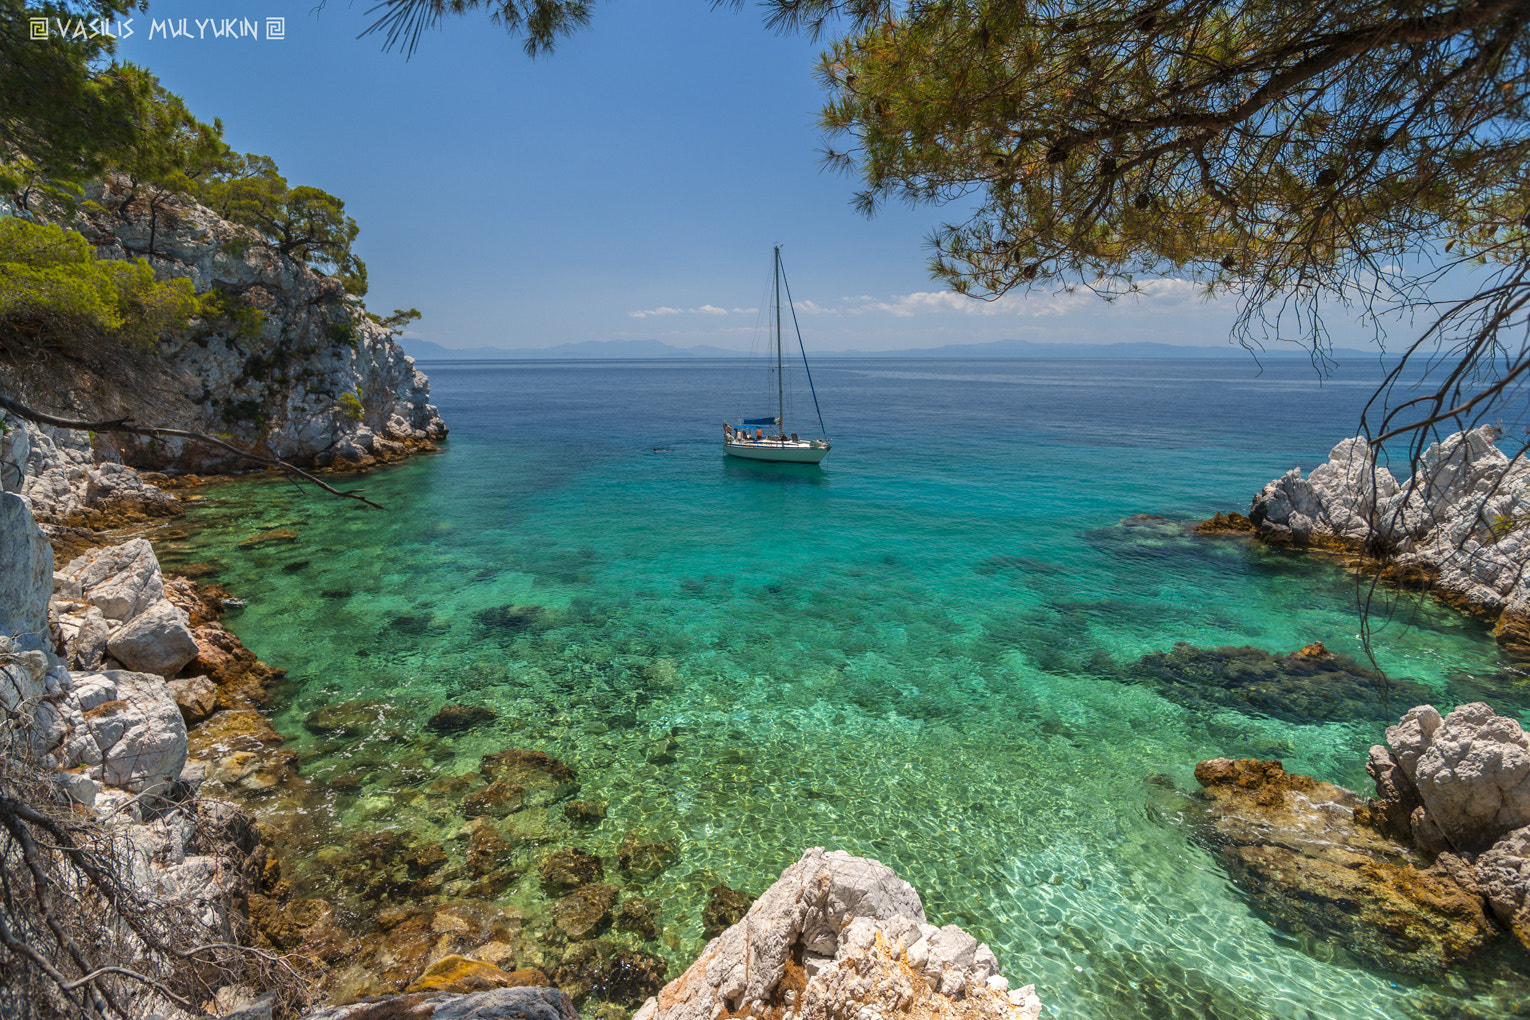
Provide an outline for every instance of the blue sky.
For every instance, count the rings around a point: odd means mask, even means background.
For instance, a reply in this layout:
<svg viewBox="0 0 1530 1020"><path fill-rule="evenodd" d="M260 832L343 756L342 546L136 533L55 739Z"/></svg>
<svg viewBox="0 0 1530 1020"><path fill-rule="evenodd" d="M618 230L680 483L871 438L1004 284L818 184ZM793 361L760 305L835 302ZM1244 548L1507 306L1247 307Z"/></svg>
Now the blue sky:
<svg viewBox="0 0 1530 1020"><path fill-rule="evenodd" d="M291 183L318 186L342 198L362 229L356 247L370 268L370 308L418 307L425 315L410 334L448 346L532 348L589 340L653 338L676 345L749 348L775 244L782 246L809 349L897 349L1015 338L1051 342L1161 341L1202 345L1227 344L1230 309L1206 306L1187 283L1165 280L1147 300L1106 304L1091 295L1010 297L993 304L956 297L928 277L924 236L960 209L889 207L868 221L850 207L855 181L819 170L821 94L812 76L818 45L765 30L758 8L712 10L707 0L616 0L597 4L592 25L535 62L482 14L447 20L424 38L412 61L382 50L378 37L355 38L368 25L370 0L284 3L271 0L154 0L118 47L119 57L148 66L204 120L220 117L233 147L273 156ZM239 18L261 22L284 17L285 39L202 37L197 20ZM156 27L185 18L192 36L168 39Z"/></svg>

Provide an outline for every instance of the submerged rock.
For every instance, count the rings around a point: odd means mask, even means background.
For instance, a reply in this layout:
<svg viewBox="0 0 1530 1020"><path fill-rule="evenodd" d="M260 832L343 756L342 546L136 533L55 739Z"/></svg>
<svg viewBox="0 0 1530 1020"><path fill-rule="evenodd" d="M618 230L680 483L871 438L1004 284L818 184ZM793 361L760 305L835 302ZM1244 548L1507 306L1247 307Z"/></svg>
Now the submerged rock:
<svg viewBox="0 0 1530 1020"><path fill-rule="evenodd" d="M1126 682L1149 683L1167 698L1188 707L1201 708L1209 705L1299 723L1389 718L1392 705L1429 697L1429 690L1411 681L1388 678L1347 656L1327 651L1318 641L1286 656L1251 647L1198 648L1179 641L1171 651L1150 653L1126 668L1123 675Z"/></svg>
<svg viewBox="0 0 1530 1020"><path fill-rule="evenodd" d="M479 770L488 781L502 781L519 785L525 790L525 803L527 807L545 807L575 795L581 790L575 770L558 759L541 752L513 748L483 756Z"/></svg>
<svg viewBox="0 0 1530 1020"><path fill-rule="evenodd" d="M486 706L475 705L447 704L436 712L425 724L427 729L442 733L453 733L467 730L482 722L491 721L497 718L497 714Z"/></svg>
<svg viewBox="0 0 1530 1020"><path fill-rule="evenodd" d="M497 780L467 795L462 802L462 813L468 817L483 816L502 818L523 808L525 797L525 790L518 784Z"/></svg>
<svg viewBox="0 0 1530 1020"><path fill-rule="evenodd" d="M604 877L604 865L599 857L574 848L566 848L545 857L540 866L540 878L543 889L551 894L585 886Z"/></svg>
<svg viewBox="0 0 1530 1020"><path fill-rule="evenodd" d="M607 929L613 921L612 909L620 892L615 887L604 883L594 883L578 889L555 904L551 912L554 927L559 935L571 942L589 939Z"/></svg>
<svg viewBox="0 0 1530 1020"><path fill-rule="evenodd" d="M1464 886L1447 866L1431 868L1410 849L1354 822L1360 798L1349 790L1285 772L1279 762L1215 759L1198 764L1195 776L1205 789L1210 836L1224 862L1257 907L1289 929L1338 946L1383 968L1410 975L1436 976L1485 948L1496 934L1475 888Z"/></svg>
<svg viewBox="0 0 1530 1020"><path fill-rule="evenodd" d="M551 975L557 985L568 992L577 1005L590 1000L601 1000L634 1007L660 990L668 966L661 958L641 951L624 948L604 940L574 942L565 951Z"/></svg>
<svg viewBox="0 0 1530 1020"><path fill-rule="evenodd" d="M569 801L563 805L564 814L570 823L576 826L583 827L596 825L606 817L607 811L607 804L602 801Z"/></svg>
<svg viewBox="0 0 1530 1020"><path fill-rule="evenodd" d="M703 910L703 930L708 937L716 936L743 918L754 901L754 897L719 883L710 890L707 903Z"/></svg>
<svg viewBox="0 0 1530 1020"><path fill-rule="evenodd" d="M626 878L641 882L651 881L664 871L678 857L674 843L667 841L645 841L637 831L628 831L617 850L618 868Z"/></svg>
<svg viewBox="0 0 1530 1020"><path fill-rule="evenodd" d="M661 904L658 899L639 896L628 896L622 901L615 914L614 925L617 930L631 932L646 941L657 939L660 933Z"/></svg>
<svg viewBox="0 0 1530 1020"><path fill-rule="evenodd" d="M510 604L477 611L473 615L475 620L482 626L489 630L513 633L530 630L545 629L547 612L537 605L516 605Z"/></svg>
<svg viewBox="0 0 1530 1020"><path fill-rule="evenodd" d="M433 963L413 982L403 990L407 993L430 991L464 993L517 986L517 981L512 975L493 965L456 954L451 954Z"/></svg>
<svg viewBox="0 0 1530 1020"><path fill-rule="evenodd" d="M758 899L743 918L710 943L693 965L644 1004L633 1020L712 1020L721 1013L737 1016L781 1016L788 1010L799 1020L851 1017L867 1020L909 1016L955 1020L1037 1020L1042 1006L1031 985L1011 992L990 949L954 925L939 929L927 923L918 894L880 862L813 847Z"/></svg>
<svg viewBox="0 0 1530 1020"><path fill-rule="evenodd" d="M375 734L402 733L408 717L403 710L385 702L370 700L356 700L320 707L304 719L304 727L315 735L349 739Z"/></svg>

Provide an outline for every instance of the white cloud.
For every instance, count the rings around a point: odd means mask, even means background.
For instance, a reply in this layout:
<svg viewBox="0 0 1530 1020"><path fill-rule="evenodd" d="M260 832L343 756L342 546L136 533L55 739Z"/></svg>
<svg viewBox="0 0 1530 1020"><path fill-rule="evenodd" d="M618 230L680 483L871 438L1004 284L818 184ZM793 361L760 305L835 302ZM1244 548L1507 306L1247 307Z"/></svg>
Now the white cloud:
<svg viewBox="0 0 1530 1020"><path fill-rule="evenodd" d="M676 308L665 306L653 309L634 311L627 313L631 317L639 319L658 316L698 314L707 315L728 315L728 310L710 304L706 304L698 307L688 308Z"/></svg>
<svg viewBox="0 0 1530 1020"><path fill-rule="evenodd" d="M967 297L951 291L917 292L880 299L867 296L846 300L854 302L842 310L849 314L887 313L899 318L956 313L989 317L1000 316L1023 318L1058 316L1085 310L1142 310L1143 304L1158 312L1183 307L1187 310L1204 304L1202 287L1189 279L1168 278L1141 281L1135 293L1121 296L1109 303L1098 293L1085 289L1031 293L1011 293L992 300Z"/></svg>

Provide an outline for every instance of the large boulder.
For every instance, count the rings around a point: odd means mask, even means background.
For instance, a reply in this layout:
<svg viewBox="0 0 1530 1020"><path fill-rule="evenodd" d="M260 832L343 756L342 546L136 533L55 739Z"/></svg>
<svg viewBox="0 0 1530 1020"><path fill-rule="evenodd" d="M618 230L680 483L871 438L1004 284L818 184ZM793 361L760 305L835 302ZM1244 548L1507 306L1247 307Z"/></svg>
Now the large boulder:
<svg viewBox="0 0 1530 1020"><path fill-rule="evenodd" d="M918 894L879 861L811 848L772 885L737 923L712 941L689 969L643 1005L633 1020L711 1020L718 1015L775 1015L788 1006L799 1020L852 1016L865 1020L907 1016L1036 1020L1042 1007L1031 986L1010 992L990 949L953 925L941 929L927 923Z"/></svg>
<svg viewBox="0 0 1530 1020"><path fill-rule="evenodd" d="M79 584L86 602L98 608L107 619L123 623L166 598L162 575L151 544L145 539L135 539L120 545L94 549L72 560L62 571L63 575Z"/></svg>
<svg viewBox="0 0 1530 1020"><path fill-rule="evenodd" d="M150 790L163 791L183 773L187 758L187 730L179 709L162 676L118 670L74 676L74 690L66 705L71 729L58 755L63 769L86 765L93 780L136 793Z"/></svg>
<svg viewBox="0 0 1530 1020"><path fill-rule="evenodd" d="M162 574L151 544L142 538L116 546L92 549L71 561L56 577L55 607L71 663L78 668L90 669L100 665L104 634L104 651L123 666L135 671L172 676L198 656L198 646L186 613L168 598Z"/></svg>
<svg viewBox="0 0 1530 1020"><path fill-rule="evenodd" d="M1497 715L1488 705L1478 702L1460 706L1444 717L1430 704L1413 708L1385 732L1390 755L1412 785L1422 806L1411 813L1414 838L1427 850L1436 843L1435 831L1454 850L1474 854L1486 850L1512 830L1530 824L1530 738L1515 719ZM1374 759L1382 749L1372 751Z"/></svg>
<svg viewBox="0 0 1530 1020"><path fill-rule="evenodd" d="M107 637L107 651L129 669L171 677L198 655L198 645L188 625L183 612L167 600L157 603L133 618Z"/></svg>
<svg viewBox="0 0 1530 1020"><path fill-rule="evenodd" d="M17 647L40 650L50 645L48 625L48 602L52 589L52 554L47 541L38 528L26 500L12 492L0 492L0 635L17 638Z"/></svg>

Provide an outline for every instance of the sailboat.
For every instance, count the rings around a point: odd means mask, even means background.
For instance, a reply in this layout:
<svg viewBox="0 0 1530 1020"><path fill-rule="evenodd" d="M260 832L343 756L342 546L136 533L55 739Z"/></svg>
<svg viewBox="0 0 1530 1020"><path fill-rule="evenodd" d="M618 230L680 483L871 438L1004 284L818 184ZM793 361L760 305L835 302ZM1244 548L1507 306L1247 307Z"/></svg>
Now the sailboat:
<svg viewBox="0 0 1530 1020"><path fill-rule="evenodd" d="M724 423L725 455L759 461L811 464L821 463L832 447L827 438L803 440L794 432L788 434L784 412L785 407L782 332L782 296L784 276L779 245L774 249L773 281L775 378L777 383L777 414L773 417L742 418L736 426ZM803 363L821 430L825 432L803 345L792 306L788 286L786 290L787 307L797 334Z"/></svg>

